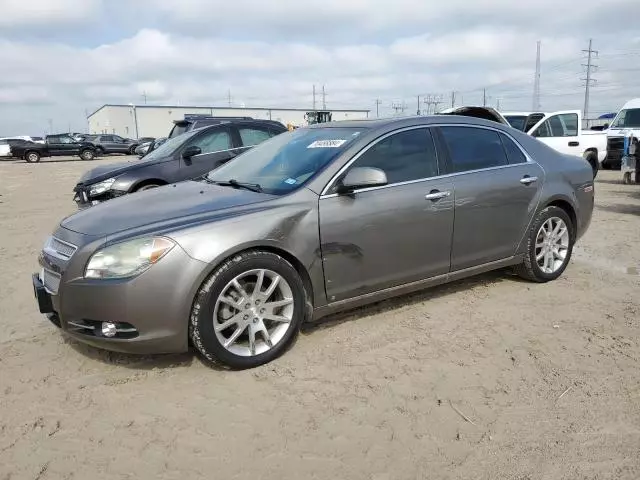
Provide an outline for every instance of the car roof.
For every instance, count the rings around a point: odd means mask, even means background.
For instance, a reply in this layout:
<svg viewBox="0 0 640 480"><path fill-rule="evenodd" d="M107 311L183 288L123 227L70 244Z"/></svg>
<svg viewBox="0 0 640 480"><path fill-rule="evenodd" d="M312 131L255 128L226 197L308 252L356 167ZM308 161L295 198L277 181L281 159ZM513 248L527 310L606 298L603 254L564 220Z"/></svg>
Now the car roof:
<svg viewBox="0 0 640 480"><path fill-rule="evenodd" d="M462 115L448 114L440 114L421 116L394 117L375 119L349 120L345 120L315 124L302 128L359 128L372 130L377 129L391 130L410 126L449 123L450 124L470 124L493 127L493 128L502 126L509 127L507 123L500 123L496 121Z"/></svg>

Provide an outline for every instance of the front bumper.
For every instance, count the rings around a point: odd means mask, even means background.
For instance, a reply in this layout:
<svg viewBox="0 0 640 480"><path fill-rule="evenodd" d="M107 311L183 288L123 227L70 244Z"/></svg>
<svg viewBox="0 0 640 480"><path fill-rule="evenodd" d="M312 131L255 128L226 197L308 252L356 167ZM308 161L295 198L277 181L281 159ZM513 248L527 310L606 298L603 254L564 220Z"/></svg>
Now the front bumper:
<svg viewBox="0 0 640 480"><path fill-rule="evenodd" d="M104 202L108 200L122 196L127 193L114 190L109 190L99 195L93 197L89 196L89 187L81 187L77 186L74 190L74 195L73 199L79 209L84 209Z"/></svg>
<svg viewBox="0 0 640 480"><path fill-rule="evenodd" d="M32 275L33 288L39 311L68 335L83 343L108 350L138 354L150 354L183 352L188 350L188 326L193 299L206 274L206 264L189 257L177 244L163 259L138 276L130 279L115 279L103 280L79 278L68 278L63 272L56 292L47 287L47 261L41 257L42 273ZM100 326L104 322L117 324L118 334L110 338L103 335Z"/></svg>

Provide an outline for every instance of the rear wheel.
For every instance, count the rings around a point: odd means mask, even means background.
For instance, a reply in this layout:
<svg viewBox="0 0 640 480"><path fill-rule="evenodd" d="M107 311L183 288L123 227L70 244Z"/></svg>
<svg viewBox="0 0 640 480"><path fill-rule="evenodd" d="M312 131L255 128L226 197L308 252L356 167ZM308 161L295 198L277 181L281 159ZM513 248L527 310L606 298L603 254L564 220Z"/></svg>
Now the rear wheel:
<svg viewBox="0 0 640 480"><path fill-rule="evenodd" d="M135 144L134 146L130 147L128 154L130 155L134 155L135 153L135 151L137 147Z"/></svg>
<svg viewBox="0 0 640 480"><path fill-rule="evenodd" d="M305 315L305 301L306 295L302 280L293 266L283 258L271 252L259 251L250 251L239 254L223 263L205 282L198 293L193 306L190 323L190 339L205 359L212 363L220 363L235 369L251 368L267 363L282 354L295 338Z"/></svg>
<svg viewBox="0 0 640 480"><path fill-rule="evenodd" d="M534 282L546 282L557 279L565 270L571 257L575 236L574 227L570 217L563 209L551 205L540 212L533 223L527 237L527 249L523 263L516 267L516 271L521 277Z"/></svg>
<svg viewBox="0 0 640 480"><path fill-rule="evenodd" d="M25 155L25 160L29 163L35 163L39 162L41 157L39 153L35 151L27 151Z"/></svg>
<svg viewBox="0 0 640 480"><path fill-rule="evenodd" d="M87 149L88 150L83 150L80 154L81 159L87 161L93 160L95 158L95 154L94 151Z"/></svg>

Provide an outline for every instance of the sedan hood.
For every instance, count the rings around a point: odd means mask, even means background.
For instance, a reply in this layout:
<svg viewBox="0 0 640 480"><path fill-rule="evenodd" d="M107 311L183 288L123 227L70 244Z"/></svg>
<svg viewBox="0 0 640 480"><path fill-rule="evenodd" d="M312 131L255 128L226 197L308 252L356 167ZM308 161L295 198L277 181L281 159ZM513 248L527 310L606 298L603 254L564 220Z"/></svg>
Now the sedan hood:
<svg viewBox="0 0 640 480"><path fill-rule="evenodd" d="M93 184L121 174L127 171L131 171L151 162L129 161L124 163L109 164L96 167L88 171L82 176L78 182L78 184L84 185ZM170 159L163 159L161 160L153 160L156 161L165 161Z"/></svg>
<svg viewBox="0 0 640 480"><path fill-rule="evenodd" d="M171 228L196 222L231 215L249 205L273 199L272 195L193 181L188 181L176 184L168 185L113 199L73 214L62 221L60 226L75 232L93 236L110 235L129 230L153 226L158 229Z"/></svg>

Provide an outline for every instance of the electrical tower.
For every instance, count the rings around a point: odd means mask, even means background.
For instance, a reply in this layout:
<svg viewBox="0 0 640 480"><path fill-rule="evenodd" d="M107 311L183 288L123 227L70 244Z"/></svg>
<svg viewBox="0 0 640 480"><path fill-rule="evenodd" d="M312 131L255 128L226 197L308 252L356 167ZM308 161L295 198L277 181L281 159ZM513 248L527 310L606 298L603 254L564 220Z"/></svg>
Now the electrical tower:
<svg viewBox="0 0 640 480"><path fill-rule="evenodd" d="M597 70L597 65L592 64L592 56L594 53L597 59L598 51L592 49L592 38L589 41L589 46L587 50L581 50L587 54L587 64L582 64L582 66L586 67L586 78L581 79L585 81L585 93L583 115L583 122L588 122L589 114L589 105L590 87L592 83L596 83L596 80L591 77L591 72Z"/></svg>
<svg viewBox="0 0 640 480"><path fill-rule="evenodd" d="M534 89L532 103L532 111L536 112L541 109L540 100L540 85L541 69L540 65L541 55L541 41L538 41L537 44L536 67L534 81Z"/></svg>
<svg viewBox="0 0 640 480"><path fill-rule="evenodd" d="M323 84L322 89L322 100L323 110L326 110L326 96L325 87Z"/></svg>
<svg viewBox="0 0 640 480"><path fill-rule="evenodd" d="M392 107L395 111L396 115L398 114L398 111L404 112L405 108L406 110L406 105L404 102L400 103L396 102L392 102Z"/></svg>
<svg viewBox="0 0 640 480"><path fill-rule="evenodd" d="M231 107L232 105L232 100L231 91L229 88L228 93L228 106Z"/></svg>
<svg viewBox="0 0 640 480"><path fill-rule="evenodd" d="M315 112L316 108L316 94L315 83L313 86L313 104L312 108Z"/></svg>
<svg viewBox="0 0 640 480"><path fill-rule="evenodd" d="M455 107L456 93L457 92L453 91L451 93L451 108L453 108Z"/></svg>
<svg viewBox="0 0 640 480"><path fill-rule="evenodd" d="M380 99L376 99L375 101L376 109L376 117L379 118L379 105L382 103Z"/></svg>

